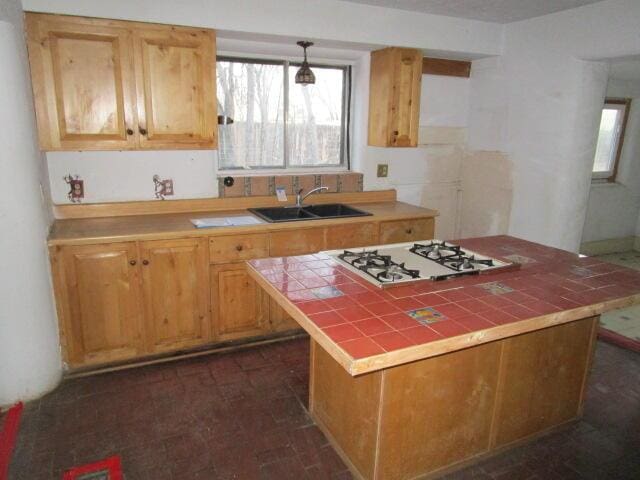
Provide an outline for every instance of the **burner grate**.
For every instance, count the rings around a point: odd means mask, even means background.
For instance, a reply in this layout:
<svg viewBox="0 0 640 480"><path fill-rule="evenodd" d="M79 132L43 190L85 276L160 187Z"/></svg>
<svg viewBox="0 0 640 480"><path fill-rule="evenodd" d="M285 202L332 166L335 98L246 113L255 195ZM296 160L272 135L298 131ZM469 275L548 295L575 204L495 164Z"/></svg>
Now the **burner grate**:
<svg viewBox="0 0 640 480"><path fill-rule="evenodd" d="M346 250L337 257L356 268L383 283L389 283L408 278L420 278L420 270L406 268L405 263L397 263L391 260L391 256L378 254L378 250L355 252Z"/></svg>

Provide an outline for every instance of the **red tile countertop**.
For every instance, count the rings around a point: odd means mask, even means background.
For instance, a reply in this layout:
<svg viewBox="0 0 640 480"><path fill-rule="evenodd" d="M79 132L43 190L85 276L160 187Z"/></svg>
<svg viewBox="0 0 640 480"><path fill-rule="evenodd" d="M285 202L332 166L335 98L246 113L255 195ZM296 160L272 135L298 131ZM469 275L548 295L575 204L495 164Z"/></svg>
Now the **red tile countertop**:
<svg viewBox="0 0 640 480"><path fill-rule="evenodd" d="M427 280L410 285L380 289L323 254L252 260L249 264L249 272L310 335L353 375L368 372L571 321L599 314L612 309L640 302L640 272L616 265L508 236L496 236L454 241L463 247L485 255L521 264L518 270L463 277L437 282Z"/></svg>

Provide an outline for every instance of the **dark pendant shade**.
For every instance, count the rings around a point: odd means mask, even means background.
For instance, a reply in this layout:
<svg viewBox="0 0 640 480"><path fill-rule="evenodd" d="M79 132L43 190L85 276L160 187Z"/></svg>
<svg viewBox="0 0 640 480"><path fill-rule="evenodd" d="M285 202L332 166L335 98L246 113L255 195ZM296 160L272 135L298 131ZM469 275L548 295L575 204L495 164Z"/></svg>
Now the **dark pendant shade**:
<svg viewBox="0 0 640 480"><path fill-rule="evenodd" d="M308 63L307 58L306 49L314 44L312 43L314 42L300 41L296 43L304 49L304 60L300 68L297 72L295 76L295 83L303 85L315 84L315 76L310 67Z"/></svg>

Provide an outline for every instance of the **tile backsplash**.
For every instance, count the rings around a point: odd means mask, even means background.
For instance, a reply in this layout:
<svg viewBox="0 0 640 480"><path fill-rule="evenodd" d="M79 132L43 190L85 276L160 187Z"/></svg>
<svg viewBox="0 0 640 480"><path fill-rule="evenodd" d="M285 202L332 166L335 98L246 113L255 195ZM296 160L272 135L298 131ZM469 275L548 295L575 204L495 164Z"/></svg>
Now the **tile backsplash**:
<svg viewBox="0 0 640 480"><path fill-rule="evenodd" d="M224 181L227 176L218 178L220 197L264 196L275 195L276 187L284 187L287 194L292 195L300 189L307 191L317 187L324 186L328 187L328 192L336 193L341 192L358 192L363 191L363 174L354 172L343 172L345 173L292 175L236 176L229 175L234 181L233 186L225 186Z"/></svg>

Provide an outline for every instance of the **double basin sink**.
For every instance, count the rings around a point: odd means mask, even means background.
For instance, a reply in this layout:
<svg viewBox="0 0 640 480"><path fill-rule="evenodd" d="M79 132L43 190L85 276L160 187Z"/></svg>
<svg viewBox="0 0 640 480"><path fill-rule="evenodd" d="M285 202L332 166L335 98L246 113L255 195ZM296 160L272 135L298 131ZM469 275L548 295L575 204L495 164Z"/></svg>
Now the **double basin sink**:
<svg viewBox="0 0 640 480"><path fill-rule="evenodd" d="M372 214L352 207L344 204L317 204L319 205L276 207L250 208L247 210L268 222L273 223L307 220L313 220L354 217L367 216Z"/></svg>

